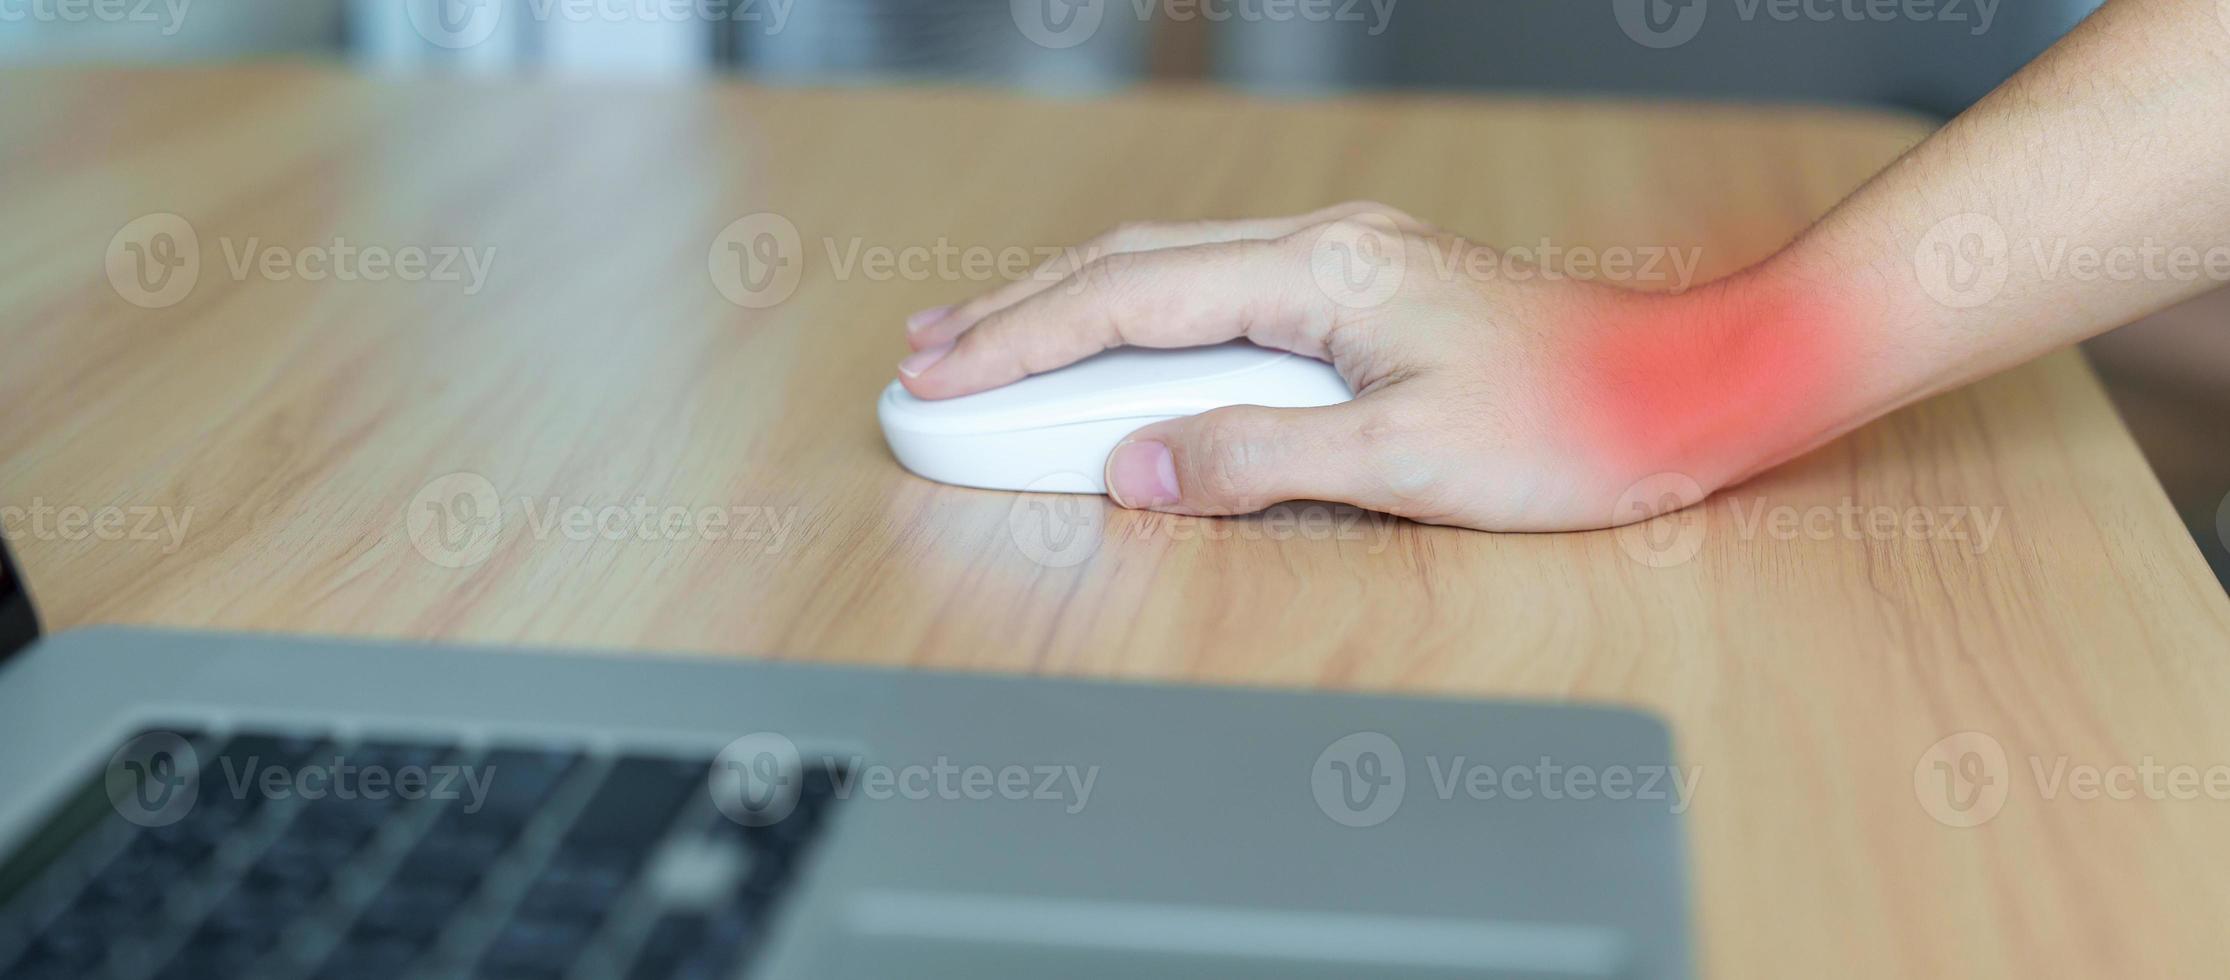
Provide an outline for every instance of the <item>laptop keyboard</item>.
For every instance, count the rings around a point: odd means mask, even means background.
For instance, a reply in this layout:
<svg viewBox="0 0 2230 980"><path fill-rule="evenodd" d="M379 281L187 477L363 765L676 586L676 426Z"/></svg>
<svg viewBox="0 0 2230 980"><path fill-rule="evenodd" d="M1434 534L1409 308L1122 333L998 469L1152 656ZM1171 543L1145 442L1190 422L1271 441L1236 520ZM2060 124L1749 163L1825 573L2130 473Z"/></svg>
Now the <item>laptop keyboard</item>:
<svg viewBox="0 0 2230 980"><path fill-rule="evenodd" d="M643 980L740 976L835 798L836 774L812 766L797 774L796 808L768 826L749 827L721 816L707 791L711 757L609 755L562 747L514 745L478 749L433 742L374 740L346 743L260 731L229 736L187 735L199 759L198 796L181 819L146 828L122 818L99 778L37 838L49 855L18 878L0 910L0 975L16 980L218 980L621 977ZM368 779L344 794L343 765L361 774L428 774L414 792L397 782L375 793ZM332 785L260 791L309 771L323 771Z"/></svg>

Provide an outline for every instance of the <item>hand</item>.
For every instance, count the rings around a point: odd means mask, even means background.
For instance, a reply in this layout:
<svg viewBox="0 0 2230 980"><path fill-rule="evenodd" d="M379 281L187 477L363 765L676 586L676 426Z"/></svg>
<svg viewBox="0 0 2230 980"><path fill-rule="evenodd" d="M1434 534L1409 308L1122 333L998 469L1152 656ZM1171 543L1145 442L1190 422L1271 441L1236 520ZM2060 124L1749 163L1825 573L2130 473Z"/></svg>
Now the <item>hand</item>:
<svg viewBox="0 0 2230 980"><path fill-rule="evenodd" d="M1607 527L1694 501L1756 460L1708 463L1683 456L1679 411L1668 411L1663 441L1628 432L1672 382L1654 375L1657 365L1696 365L1740 346L1729 331L1704 328L1695 301L1580 282L1476 273L1510 266L1383 204L1358 203L1286 219L1123 226L1083 246L1081 268L1044 270L955 307L926 311L908 321L913 354L901 364L902 383L920 398L948 398L997 387L1122 344L1171 349L1240 339L1332 362L1358 397L1348 404L1307 410L1237 406L1145 427L1127 438L1106 462L1109 493L1121 506L1193 515L1241 515L1290 498L1338 501L1426 522L1495 530L1540 531ZM1623 499L1662 469L1683 475L1646 488L1646 507Z"/></svg>

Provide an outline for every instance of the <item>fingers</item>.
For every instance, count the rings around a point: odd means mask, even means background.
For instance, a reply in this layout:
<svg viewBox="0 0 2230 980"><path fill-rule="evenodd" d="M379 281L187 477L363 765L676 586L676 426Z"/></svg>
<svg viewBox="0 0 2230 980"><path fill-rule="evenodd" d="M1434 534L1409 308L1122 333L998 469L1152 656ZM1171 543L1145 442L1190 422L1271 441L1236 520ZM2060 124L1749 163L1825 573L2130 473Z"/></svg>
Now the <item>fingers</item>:
<svg viewBox="0 0 2230 980"><path fill-rule="evenodd" d="M1338 309L1313 282L1308 266L1306 241L1288 239L1275 242L1234 242L1102 257L1058 288L1045 290L993 315L949 345L918 351L900 364L901 381L915 396L944 399L996 387L1123 345L1165 348L1200 346L1245 337L1265 346L1330 360L1325 340L1337 321Z"/></svg>
<svg viewBox="0 0 2230 980"><path fill-rule="evenodd" d="M1250 220L1155 223L1148 222L1124 224L1040 265L1029 275L956 305L921 311L907 320L908 344L916 351L948 344L988 317L1064 281L1092 261L1106 256L1219 243L1273 240L1348 217L1370 213L1391 219L1403 232L1429 233L1429 226L1396 209L1375 202L1359 201L1340 204L1302 215Z"/></svg>
<svg viewBox="0 0 2230 980"><path fill-rule="evenodd" d="M1381 462L1388 460L1378 406L1366 400L1321 408L1289 409L1237 406L1146 427L1131 435L1109 456L1105 474L1111 497L1122 507L1204 516L1252 513L1283 501L1299 499L1333 501L1407 516L1416 498L1385 473Z"/></svg>

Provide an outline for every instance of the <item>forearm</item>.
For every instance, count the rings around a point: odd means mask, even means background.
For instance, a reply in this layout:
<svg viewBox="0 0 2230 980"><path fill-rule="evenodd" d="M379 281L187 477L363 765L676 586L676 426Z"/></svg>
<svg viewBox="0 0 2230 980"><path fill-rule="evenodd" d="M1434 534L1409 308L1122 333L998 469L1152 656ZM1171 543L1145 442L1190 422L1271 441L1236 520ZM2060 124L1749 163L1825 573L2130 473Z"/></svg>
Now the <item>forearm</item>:
<svg viewBox="0 0 2230 980"><path fill-rule="evenodd" d="M1903 405L2031 359L2230 281L2230 19L2210 0L2116 0L2013 79L1875 178L1777 256L1756 267L1686 295L1608 304L1594 317L1609 329L1581 331L1572 403L1583 407L1583 434L1614 473L1676 472L1708 486L1724 485L1791 457Z"/></svg>

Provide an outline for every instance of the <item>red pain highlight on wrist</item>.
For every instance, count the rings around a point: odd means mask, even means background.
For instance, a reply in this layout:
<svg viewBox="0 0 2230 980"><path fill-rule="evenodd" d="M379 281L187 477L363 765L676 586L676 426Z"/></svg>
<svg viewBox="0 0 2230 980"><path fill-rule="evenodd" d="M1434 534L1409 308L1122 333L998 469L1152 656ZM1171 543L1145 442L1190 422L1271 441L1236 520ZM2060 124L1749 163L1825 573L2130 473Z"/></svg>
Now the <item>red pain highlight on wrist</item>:
<svg viewBox="0 0 2230 980"><path fill-rule="evenodd" d="M1613 473L1631 475L1676 472L1711 487L1743 477L1800 453L1834 430L1858 373L1857 303L1808 288L1748 282L1707 287L1684 295L1649 297L1625 304L1580 334L1571 404L1578 406L1585 443Z"/></svg>

